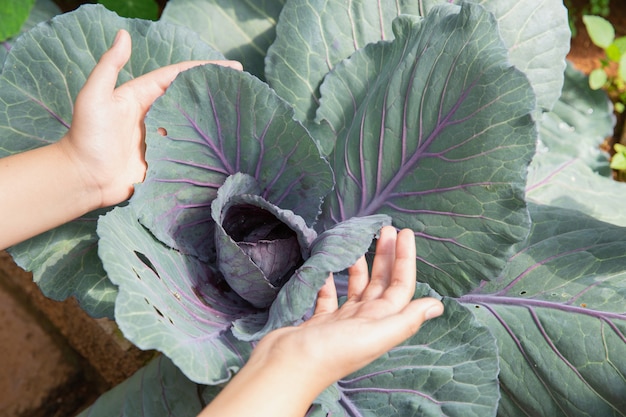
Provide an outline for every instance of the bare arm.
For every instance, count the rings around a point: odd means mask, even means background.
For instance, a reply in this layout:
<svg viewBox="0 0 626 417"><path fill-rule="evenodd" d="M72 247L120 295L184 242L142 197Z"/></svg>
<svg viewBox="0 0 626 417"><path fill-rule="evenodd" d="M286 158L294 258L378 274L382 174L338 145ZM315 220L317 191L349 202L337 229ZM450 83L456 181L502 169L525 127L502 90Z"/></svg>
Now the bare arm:
<svg viewBox="0 0 626 417"><path fill-rule="evenodd" d="M23 153L0 159L0 250L72 220L94 209L116 204L130 197L133 191L133 184L143 181L146 169L144 157L144 118L153 101L163 93L179 72L196 65L205 64L210 61L190 61L163 67L115 88L118 73L131 56L131 40L128 32L120 31L111 49L104 54L92 72L76 100L72 126L65 136L56 143ZM241 65L233 61L213 61L215 63L241 69Z"/></svg>
<svg viewBox="0 0 626 417"><path fill-rule="evenodd" d="M202 412L199 417L279 416L284 417L303 417L314 399L329 385L366 365L416 333L424 321L442 315L443 303L433 298L412 299L416 282L415 245L413 232L406 229L397 234L393 227L385 227L381 232L370 279L366 262L362 257L349 271L348 300L338 309L336 290L331 276L319 293L315 312L312 318L299 326L278 329L265 336L254 350L248 362L215 399Z"/></svg>

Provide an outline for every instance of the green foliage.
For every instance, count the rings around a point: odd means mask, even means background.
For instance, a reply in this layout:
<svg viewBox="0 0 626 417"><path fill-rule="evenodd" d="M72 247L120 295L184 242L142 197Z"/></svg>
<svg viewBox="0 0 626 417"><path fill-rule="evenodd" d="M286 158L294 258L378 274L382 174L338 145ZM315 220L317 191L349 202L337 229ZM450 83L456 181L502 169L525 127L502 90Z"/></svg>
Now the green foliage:
<svg viewBox="0 0 626 417"><path fill-rule="evenodd" d="M610 0L589 0L589 4L583 9L583 14L597 15L607 17L610 12Z"/></svg>
<svg viewBox="0 0 626 417"><path fill-rule="evenodd" d="M597 90L602 88L606 90L614 102L616 111L623 112L626 104L626 36L616 38L615 30L612 24L604 18L599 16L587 15L583 17L583 21L593 43L604 50L605 54L604 58L600 60L601 67L592 71L589 76L589 84L592 89ZM617 70L612 72L611 68L617 63Z"/></svg>
<svg viewBox="0 0 626 417"><path fill-rule="evenodd" d="M122 17L147 19L150 20L157 20L159 16L159 7L155 0L99 0L98 3L103 5L108 9L115 12Z"/></svg>
<svg viewBox="0 0 626 417"><path fill-rule="evenodd" d="M626 146L619 144L615 144L614 149L617 152L611 163L611 168L621 170L626 170Z"/></svg>
<svg viewBox="0 0 626 417"><path fill-rule="evenodd" d="M610 0L589 0L589 3L581 9L575 8L571 0L564 0L564 4L568 11L568 20L572 38L577 36L577 27L578 17L581 15L595 15L607 17L610 12Z"/></svg>
<svg viewBox="0 0 626 417"><path fill-rule="evenodd" d="M35 2L35 0L22 0L18 1L10 0L0 0L0 42L4 41L18 34L22 26L26 21Z"/></svg>

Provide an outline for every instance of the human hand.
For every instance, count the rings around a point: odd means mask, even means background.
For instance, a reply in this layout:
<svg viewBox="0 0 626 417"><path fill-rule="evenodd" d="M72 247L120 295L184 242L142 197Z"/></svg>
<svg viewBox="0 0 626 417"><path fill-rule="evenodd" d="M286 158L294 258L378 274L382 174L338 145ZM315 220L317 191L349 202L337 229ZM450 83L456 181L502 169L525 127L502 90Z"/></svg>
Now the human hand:
<svg viewBox="0 0 626 417"><path fill-rule="evenodd" d="M443 314L443 303L433 298L413 299L416 283L416 251L413 231L405 229L397 233L395 227L387 226L382 229L378 240L370 279L367 262L362 258L350 268L347 301L339 308L332 274L319 293L314 315L300 326L277 329L262 339L253 352L249 362L259 361L263 363L281 362L288 369L313 376L310 383L321 391L334 382L363 367L416 333L424 321Z"/></svg>
<svg viewBox="0 0 626 417"><path fill-rule="evenodd" d="M242 415L299 417L304 415L316 397L331 384L363 367L416 333L424 321L443 314L443 303L433 298L413 299L416 283L416 251L413 231L405 229L397 233L394 227L383 227L378 241L370 280L367 262L362 258L350 268L347 301L339 308L335 286L331 275L319 293L314 315L300 326L280 328L267 334L254 349L249 360L213 401L200 413L199 417L237 417Z"/></svg>
<svg viewBox="0 0 626 417"><path fill-rule="evenodd" d="M116 204L129 198L133 192L133 184L143 182L147 166L144 157L145 146L144 142L145 132L144 119L151 105L167 88L179 73L196 65L212 63L230 67L241 70L241 64L235 61L189 61L162 67L115 88L119 72L130 58L131 50L131 39L129 33L120 29L111 48L105 52L93 70L76 99L72 124L67 134L56 144L76 167L80 178L84 179L84 190L94 195L93 208L105 207Z"/></svg>

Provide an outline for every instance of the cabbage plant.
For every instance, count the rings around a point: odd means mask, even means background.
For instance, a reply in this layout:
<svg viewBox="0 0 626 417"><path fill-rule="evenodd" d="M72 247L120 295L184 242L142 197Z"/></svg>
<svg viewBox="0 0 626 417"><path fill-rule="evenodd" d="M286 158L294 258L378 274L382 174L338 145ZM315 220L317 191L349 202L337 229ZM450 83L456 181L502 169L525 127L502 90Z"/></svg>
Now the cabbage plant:
<svg viewBox="0 0 626 417"><path fill-rule="evenodd" d="M569 37L566 12L560 1L485 1L480 4L430 0L392 1L289 0L276 2L170 0L159 22L123 19L99 6L84 6L22 34L8 54L0 80L0 152L7 155L59 139L71 123L72 102L89 72L121 26L133 35L133 56L121 74L120 83L175 60L228 57L242 60L250 73L209 65L184 71L155 103L146 118L148 176L127 203L91 214L10 249L17 263L30 270L44 293L59 300L73 295L90 315L114 317L125 336L139 347L164 353L126 382L102 397L84 415L194 416L245 362L256 342L268 331L305 320L314 304L316 294L331 271L345 287L344 269L369 250L379 229L386 224L414 229L419 281L415 295L440 297L446 305L445 315L424 325L416 335L367 367L330 386L313 404L308 415L372 416L619 415L626 408L623 357L626 352L623 217L608 216L595 204L612 202L614 186L606 177L607 156L594 150L612 123L607 98L582 88L581 76L565 66Z"/></svg>

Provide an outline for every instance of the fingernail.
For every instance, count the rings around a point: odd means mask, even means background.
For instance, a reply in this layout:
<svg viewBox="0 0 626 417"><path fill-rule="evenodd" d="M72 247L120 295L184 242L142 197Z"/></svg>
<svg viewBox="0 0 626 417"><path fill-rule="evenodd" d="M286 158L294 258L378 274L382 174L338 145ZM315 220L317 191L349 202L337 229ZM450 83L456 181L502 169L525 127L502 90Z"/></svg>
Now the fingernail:
<svg viewBox="0 0 626 417"><path fill-rule="evenodd" d="M425 319L428 320L438 317L443 314L444 308L442 303L439 303L435 304L426 310L425 315Z"/></svg>

